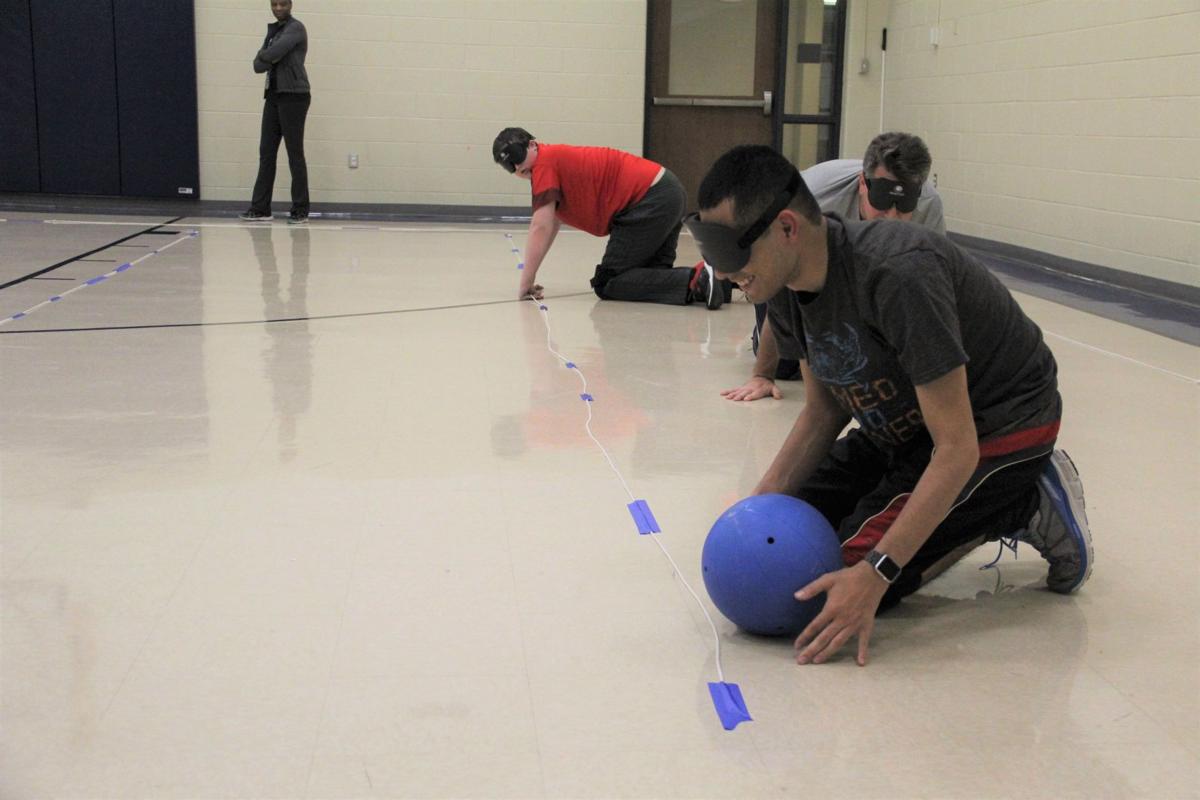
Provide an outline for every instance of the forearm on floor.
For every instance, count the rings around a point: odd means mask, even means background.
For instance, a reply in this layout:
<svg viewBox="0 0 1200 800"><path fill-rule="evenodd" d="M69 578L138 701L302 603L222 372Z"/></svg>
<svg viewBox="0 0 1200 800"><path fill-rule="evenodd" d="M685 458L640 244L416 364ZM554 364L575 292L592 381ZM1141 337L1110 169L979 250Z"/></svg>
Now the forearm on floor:
<svg viewBox="0 0 1200 800"><path fill-rule="evenodd" d="M764 320L760 334L757 354L753 372L754 376L774 381L779 361L779 349L768 321Z"/></svg>

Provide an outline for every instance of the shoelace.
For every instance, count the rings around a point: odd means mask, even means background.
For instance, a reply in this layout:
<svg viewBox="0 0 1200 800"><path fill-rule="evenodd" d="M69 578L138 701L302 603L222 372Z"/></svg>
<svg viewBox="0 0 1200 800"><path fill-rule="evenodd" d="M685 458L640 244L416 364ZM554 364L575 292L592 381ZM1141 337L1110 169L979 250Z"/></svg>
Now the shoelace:
<svg viewBox="0 0 1200 800"><path fill-rule="evenodd" d="M995 567L1001 559L1005 550L1008 549L1012 552L1015 560L1019 558L1017 550L1020 539L1020 534L1024 531L1018 531L1007 537L1002 537L998 540L999 548L996 557L989 563L978 568L981 570L990 569Z"/></svg>

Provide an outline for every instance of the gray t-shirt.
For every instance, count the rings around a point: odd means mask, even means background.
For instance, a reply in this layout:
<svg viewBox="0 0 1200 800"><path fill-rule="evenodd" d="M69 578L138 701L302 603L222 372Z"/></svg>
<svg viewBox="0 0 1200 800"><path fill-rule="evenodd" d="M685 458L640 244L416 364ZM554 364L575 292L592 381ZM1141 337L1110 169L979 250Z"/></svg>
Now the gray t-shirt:
<svg viewBox="0 0 1200 800"><path fill-rule="evenodd" d="M847 221L861 221L858 190L858 177L863 169L863 161L859 159L838 159L819 163L802 171L801 175L823 212L837 214ZM925 181L911 221L929 228L941 234L946 232L941 199L931 182Z"/></svg>
<svg viewBox="0 0 1200 800"><path fill-rule="evenodd" d="M914 389L965 365L970 400L979 439L985 441L1058 421L1061 414L1055 362L1038 326L1025 315L1006 288L982 264L948 240L916 225L896 221L848 222L827 214L829 258L827 281L819 294L783 290L769 308L771 328L780 334L781 356L808 360L812 372L871 439L885 450L899 448L926 430Z"/></svg>

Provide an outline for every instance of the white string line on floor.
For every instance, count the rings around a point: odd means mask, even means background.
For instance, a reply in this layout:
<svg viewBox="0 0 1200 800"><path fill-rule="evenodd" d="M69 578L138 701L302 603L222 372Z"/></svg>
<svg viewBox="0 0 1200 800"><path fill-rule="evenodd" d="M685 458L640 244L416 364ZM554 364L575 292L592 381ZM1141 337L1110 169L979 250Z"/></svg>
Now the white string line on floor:
<svg viewBox="0 0 1200 800"><path fill-rule="evenodd" d="M613 472L620 482L631 503L637 500L620 470L615 463L608 450L594 434L591 427L593 417L591 400L587 390L588 385L586 377L580 368L555 348L549 317L549 309L546 303L540 300L535 300L546 329L546 345L549 352L578 376L582 387L581 396L587 409L585 428L588 436L599 449ZM720 637L715 624L703 602L683 574L669 551L662 542L659 532L650 532L644 535L650 536L671 565L675 576L689 593L704 616L712 633L715 651L715 665L719 683L725 683L722 661ZM510 243L521 264L520 254L515 245ZM511 235L505 235L511 240Z"/></svg>

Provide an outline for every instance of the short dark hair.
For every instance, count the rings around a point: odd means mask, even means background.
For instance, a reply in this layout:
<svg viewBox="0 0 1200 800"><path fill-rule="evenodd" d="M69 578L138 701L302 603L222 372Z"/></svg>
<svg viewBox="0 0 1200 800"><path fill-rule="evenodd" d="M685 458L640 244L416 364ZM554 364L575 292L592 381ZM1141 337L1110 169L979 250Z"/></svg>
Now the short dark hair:
<svg viewBox="0 0 1200 800"><path fill-rule="evenodd" d="M784 156L766 145L740 145L729 150L716 161L705 176L699 188L698 199L700 209L712 209L728 198L733 198L735 223L740 227L752 224L768 207L779 192L785 188L796 169ZM797 190L788 207L797 211L812 224L820 223L821 209L801 177Z"/></svg>
<svg viewBox="0 0 1200 800"><path fill-rule="evenodd" d="M928 178L932 163L929 149L921 138L913 134L898 132L886 132L875 137L868 146L863 159L863 170L868 177L873 177L875 170L881 166L894 175L899 182L911 184L924 184Z"/></svg>
<svg viewBox="0 0 1200 800"><path fill-rule="evenodd" d="M510 127L502 130L496 137L493 144L493 158L496 163L501 163L501 152L510 144L519 144L527 147L529 143L536 138L525 129L518 127Z"/></svg>

